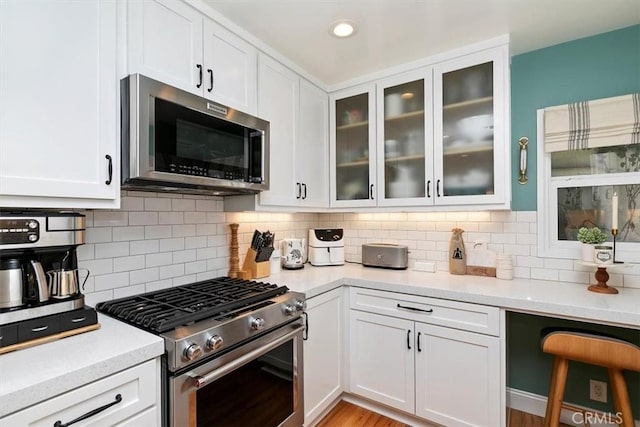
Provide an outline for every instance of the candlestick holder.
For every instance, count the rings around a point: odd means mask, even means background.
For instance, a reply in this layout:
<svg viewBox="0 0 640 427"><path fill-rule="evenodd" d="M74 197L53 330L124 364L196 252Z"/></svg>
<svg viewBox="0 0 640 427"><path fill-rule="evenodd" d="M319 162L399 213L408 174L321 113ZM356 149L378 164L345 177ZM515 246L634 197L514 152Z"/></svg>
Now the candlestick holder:
<svg viewBox="0 0 640 427"><path fill-rule="evenodd" d="M616 264L621 264L624 262L620 261L616 261L616 242L618 233L618 229L616 228L612 228L611 231L611 233L613 237L613 263Z"/></svg>

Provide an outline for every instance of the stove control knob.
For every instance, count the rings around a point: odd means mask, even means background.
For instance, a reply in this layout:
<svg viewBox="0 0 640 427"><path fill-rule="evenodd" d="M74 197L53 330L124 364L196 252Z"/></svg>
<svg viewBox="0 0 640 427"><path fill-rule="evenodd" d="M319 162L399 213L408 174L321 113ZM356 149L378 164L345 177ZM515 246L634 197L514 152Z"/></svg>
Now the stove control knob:
<svg viewBox="0 0 640 427"><path fill-rule="evenodd" d="M192 343L184 350L184 356L187 360L192 361L198 358L202 355L202 350L198 344Z"/></svg>
<svg viewBox="0 0 640 427"><path fill-rule="evenodd" d="M206 347L209 350L216 350L220 348L223 344L224 341L223 338L218 335L214 335L207 340Z"/></svg>
<svg viewBox="0 0 640 427"><path fill-rule="evenodd" d="M296 309L299 311L304 311L307 307L306 301L302 300L296 300L295 305Z"/></svg>
<svg viewBox="0 0 640 427"><path fill-rule="evenodd" d="M252 330L254 330L258 331L264 329L265 324L265 320L262 318L258 317L251 320L250 325Z"/></svg>
<svg viewBox="0 0 640 427"><path fill-rule="evenodd" d="M286 316L290 316L294 315L296 311L296 307L294 305L288 304L284 306L284 313Z"/></svg>

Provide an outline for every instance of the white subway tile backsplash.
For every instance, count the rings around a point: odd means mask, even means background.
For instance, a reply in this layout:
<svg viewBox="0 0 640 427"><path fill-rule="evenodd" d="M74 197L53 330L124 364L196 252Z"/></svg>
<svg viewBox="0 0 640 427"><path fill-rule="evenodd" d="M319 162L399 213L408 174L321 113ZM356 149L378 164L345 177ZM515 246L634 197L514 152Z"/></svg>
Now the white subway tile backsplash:
<svg viewBox="0 0 640 427"><path fill-rule="evenodd" d="M95 288L96 292L128 286L130 284L129 279L129 272L121 272L119 273L115 273L98 276L95 277Z"/></svg>
<svg viewBox="0 0 640 427"><path fill-rule="evenodd" d="M130 241L130 254L133 255L144 254L155 253L159 251L159 240L141 240L137 241Z"/></svg>
<svg viewBox="0 0 640 427"><path fill-rule="evenodd" d="M305 213L278 213L260 212L224 213L222 198L134 192L122 193L122 208L118 211L86 211L87 243L78 248L79 267L88 268L91 272L85 291L88 303L170 287L228 274L230 223L239 223L240 256L242 260L255 229L276 231L276 244L284 237L308 237L308 228L344 227L345 231L345 259L349 262L361 262L361 247L362 243L379 242L405 244L410 248L409 261L411 267L418 261L434 262L437 270L448 271L448 251L452 228L459 227L465 230L463 236L467 249L477 240L487 241L489 249L513 255L515 277L585 283L593 281L593 269L582 266L575 260L563 260L538 257L537 250L536 212L431 212L333 213L327 214ZM623 274L610 274L610 285L640 288L640 269L626 269Z"/></svg>
<svg viewBox="0 0 640 427"><path fill-rule="evenodd" d="M100 227L98 228L88 228L85 233L85 239L87 243L97 243L112 242L112 227Z"/></svg>
<svg viewBox="0 0 640 427"><path fill-rule="evenodd" d="M154 253L145 255L145 263L146 267L155 267L159 266L168 265L172 263L173 258L171 252L165 252L163 253Z"/></svg>
<svg viewBox="0 0 640 427"><path fill-rule="evenodd" d="M172 237L172 227L169 225L154 225L150 226L145 226L145 239L155 239L168 238Z"/></svg>
<svg viewBox="0 0 640 427"><path fill-rule="evenodd" d="M159 198L144 198L144 205L145 211L152 211L156 212L163 211L170 211L172 207L172 200L165 198L157 197Z"/></svg>
<svg viewBox="0 0 640 427"><path fill-rule="evenodd" d="M124 226L128 225L128 216L127 212L119 211L95 211L93 214L93 227L114 226Z"/></svg>
<svg viewBox="0 0 640 427"><path fill-rule="evenodd" d="M129 212L129 225L154 225L158 224L158 212Z"/></svg>
<svg viewBox="0 0 640 427"><path fill-rule="evenodd" d="M130 252L129 251L129 242L117 242L115 243L99 243L95 244L95 259L108 258L112 258L124 256L128 256Z"/></svg>
<svg viewBox="0 0 640 427"><path fill-rule="evenodd" d="M113 258L113 272L121 272L135 270L143 269L145 266L145 255L137 255L135 256L129 256L125 257Z"/></svg>

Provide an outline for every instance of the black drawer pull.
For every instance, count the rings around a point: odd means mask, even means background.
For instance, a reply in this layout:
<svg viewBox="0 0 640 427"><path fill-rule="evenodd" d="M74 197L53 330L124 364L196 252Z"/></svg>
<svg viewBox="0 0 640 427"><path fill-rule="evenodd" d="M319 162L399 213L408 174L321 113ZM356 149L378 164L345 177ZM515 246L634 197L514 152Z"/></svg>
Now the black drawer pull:
<svg viewBox="0 0 640 427"><path fill-rule="evenodd" d="M112 181L113 171L113 160L111 156L107 154L105 157L108 161L108 178L105 182L106 185L110 185Z"/></svg>
<svg viewBox="0 0 640 427"><path fill-rule="evenodd" d="M402 304L397 304L397 308L400 308L415 311L428 313L432 313L433 311L433 309L423 309L412 307L406 306L400 305Z"/></svg>
<svg viewBox="0 0 640 427"><path fill-rule="evenodd" d="M212 69L207 69L208 74L209 72L210 78L210 86L207 90L208 92L212 92L213 88L214 81L213 77L213 73Z"/></svg>
<svg viewBox="0 0 640 427"><path fill-rule="evenodd" d="M417 348L418 352L421 352L422 351L420 346L420 342L421 332L418 332L417 337Z"/></svg>
<svg viewBox="0 0 640 427"><path fill-rule="evenodd" d="M411 349L410 342L410 338L411 330L408 330L407 333L407 347L410 351Z"/></svg>
<svg viewBox="0 0 640 427"><path fill-rule="evenodd" d="M431 184L431 180L429 180L428 179L426 188L427 192L427 198L431 198L430 191Z"/></svg>
<svg viewBox="0 0 640 427"><path fill-rule="evenodd" d="M32 328L31 331L34 332L40 332L48 329L48 326L40 326L42 327Z"/></svg>
<svg viewBox="0 0 640 427"><path fill-rule="evenodd" d="M374 200L372 199L374 199L373 190L374 184L371 184L370 187L370 199Z"/></svg>
<svg viewBox="0 0 640 427"><path fill-rule="evenodd" d="M73 319L71 319L71 322L74 323L82 322L82 321L86 320L86 316L82 316L84 317Z"/></svg>
<svg viewBox="0 0 640 427"><path fill-rule="evenodd" d="M54 423L54 427L66 427L73 424L91 417L121 402L122 398L121 394L117 394L114 401L105 405L95 409L67 423L63 423L59 420Z"/></svg>
<svg viewBox="0 0 640 427"><path fill-rule="evenodd" d="M302 199L306 199L307 197L307 185L304 183L302 183L303 190L303 194Z"/></svg>
<svg viewBox="0 0 640 427"><path fill-rule="evenodd" d="M297 194L296 199L300 199L301 197L301 185L298 181L296 184L297 188Z"/></svg>
<svg viewBox="0 0 640 427"><path fill-rule="evenodd" d="M440 179L438 179L436 185L436 193L437 197L441 197L440 192Z"/></svg>

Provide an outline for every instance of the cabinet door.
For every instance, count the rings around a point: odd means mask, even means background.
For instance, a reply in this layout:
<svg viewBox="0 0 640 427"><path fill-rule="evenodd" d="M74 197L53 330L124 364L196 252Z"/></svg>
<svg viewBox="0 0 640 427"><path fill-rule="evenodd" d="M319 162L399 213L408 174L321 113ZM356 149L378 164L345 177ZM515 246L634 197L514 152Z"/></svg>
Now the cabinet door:
<svg viewBox="0 0 640 427"><path fill-rule="evenodd" d="M350 310L350 392L372 399L380 403L408 412L413 413L415 405L414 390L414 323L410 321L352 310Z"/></svg>
<svg viewBox="0 0 640 427"><path fill-rule="evenodd" d="M223 28L214 22L204 18L204 62L205 74L203 86L205 96L217 102L246 112L255 115L257 108L257 50L252 46Z"/></svg>
<svg viewBox="0 0 640 427"><path fill-rule="evenodd" d="M378 182L378 205L389 206L424 205L433 204L432 180L433 172L433 157L432 140L433 136L432 115L432 71L430 67L380 81L377 85L377 160Z"/></svg>
<svg viewBox="0 0 640 427"><path fill-rule="evenodd" d="M17 1L0 1L0 172L0 192L3 196L0 205L28 207L116 207L119 200L119 155L117 133L118 126L116 52L116 1L73 1L25 2ZM109 182L109 161L106 155L111 158L111 178Z"/></svg>
<svg viewBox="0 0 640 427"><path fill-rule="evenodd" d="M205 72L202 58L203 16L185 3L172 0L133 0L128 3L129 23L128 60L130 74L138 73L199 95L203 95Z"/></svg>
<svg viewBox="0 0 640 427"><path fill-rule="evenodd" d="M269 57L260 53L258 63L258 77L259 81L258 104L258 116L270 122L270 144L269 155L270 159L269 184L269 190L260 193L260 204L265 205L288 206L298 205L297 193L300 186L296 186L295 163L296 156L295 149L295 142L297 134L297 118L299 90L299 79L295 73Z"/></svg>
<svg viewBox="0 0 640 427"><path fill-rule="evenodd" d="M327 93L303 79L300 79L300 94L298 139L296 145L297 160L295 165L297 170L297 177L302 186L301 193L300 205L311 207L328 207L329 188L328 169L328 97Z"/></svg>
<svg viewBox="0 0 640 427"><path fill-rule="evenodd" d="M331 202L332 206L344 207L375 206L377 201L375 182L375 100L374 84L369 84L334 93L330 97L330 160Z"/></svg>
<svg viewBox="0 0 640 427"><path fill-rule="evenodd" d="M344 324L342 320L342 287L307 300L307 310L309 326L309 333L308 338L304 343L304 371L305 425L309 425L343 392L342 377L342 356L344 352L342 337Z"/></svg>
<svg viewBox="0 0 640 427"><path fill-rule="evenodd" d="M499 338L452 329L416 323L416 415L449 426L501 426L500 369L500 353Z"/></svg>
<svg viewBox="0 0 640 427"><path fill-rule="evenodd" d="M507 64L506 48L499 48L463 57L456 60L443 63L434 68L434 149L436 192L435 204L491 204L506 203L509 198L506 190L510 187L510 169L508 145L509 131Z"/></svg>

